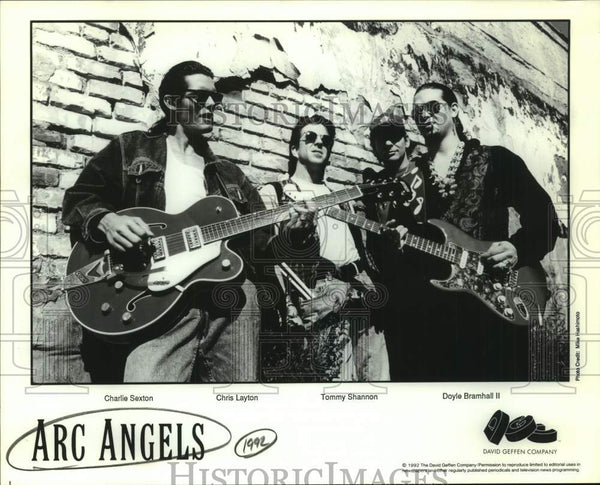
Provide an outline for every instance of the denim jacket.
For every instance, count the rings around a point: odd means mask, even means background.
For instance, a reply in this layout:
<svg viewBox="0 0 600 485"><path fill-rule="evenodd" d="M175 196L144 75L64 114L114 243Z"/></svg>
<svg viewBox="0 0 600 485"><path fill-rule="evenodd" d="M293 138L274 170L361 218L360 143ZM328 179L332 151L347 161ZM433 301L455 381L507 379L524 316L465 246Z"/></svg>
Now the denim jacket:
<svg viewBox="0 0 600 485"><path fill-rule="evenodd" d="M164 183L166 163L166 133L160 133L155 135L148 132L135 131L122 134L113 139L105 148L89 160L73 187L66 191L63 203L63 222L71 227L71 242L79 240L101 242L104 236L97 228L98 222L107 212L115 212L127 208L144 206L161 210L165 210L165 198ZM219 159L208 149L209 155L206 159L204 172L208 195L222 195L229 198L241 214L256 212L265 208L259 194L239 168L233 163ZM251 264L250 255L257 255L263 252L270 234L268 228L253 231L252 242L243 236L236 239L231 249L237 249L247 262Z"/></svg>

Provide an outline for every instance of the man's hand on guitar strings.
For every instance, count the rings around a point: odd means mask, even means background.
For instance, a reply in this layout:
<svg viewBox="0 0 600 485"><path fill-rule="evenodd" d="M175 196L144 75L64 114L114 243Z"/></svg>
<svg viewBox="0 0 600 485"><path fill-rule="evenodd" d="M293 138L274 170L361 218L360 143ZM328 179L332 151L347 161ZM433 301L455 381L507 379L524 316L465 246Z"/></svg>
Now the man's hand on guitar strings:
<svg viewBox="0 0 600 485"><path fill-rule="evenodd" d="M398 225L395 219L391 219L385 223L386 229L386 233L390 236L392 240L394 245L398 247L401 251L405 243L405 237L409 230L404 226Z"/></svg>
<svg viewBox="0 0 600 485"><path fill-rule="evenodd" d="M507 241L502 241L498 242L495 242L489 247L487 251L481 254L481 258L485 260L489 264L491 264L493 269L509 269L515 266L518 261L517 251L514 245Z"/></svg>
<svg viewBox="0 0 600 485"><path fill-rule="evenodd" d="M290 220L286 223L286 228L294 230L297 229L306 229L315 225L316 221L316 209L309 209L304 201L290 205Z"/></svg>
<svg viewBox="0 0 600 485"><path fill-rule="evenodd" d="M142 238L154 236L150 228L141 218L124 215L120 215L115 213L107 213L99 222L98 227L106 236L108 243L113 247L121 251L125 251L133 247L141 242Z"/></svg>

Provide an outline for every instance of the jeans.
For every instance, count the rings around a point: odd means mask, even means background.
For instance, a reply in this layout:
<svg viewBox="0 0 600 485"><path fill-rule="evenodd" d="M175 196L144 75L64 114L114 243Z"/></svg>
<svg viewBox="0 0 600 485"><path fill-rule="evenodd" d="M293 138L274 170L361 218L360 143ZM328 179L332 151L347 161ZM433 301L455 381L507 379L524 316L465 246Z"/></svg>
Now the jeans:
<svg viewBox="0 0 600 485"><path fill-rule="evenodd" d="M224 286L228 296L222 300L221 308L214 304L213 299L205 297L195 305L166 332L157 337L134 346L121 347L87 339L86 366L93 382L113 383L117 382L138 383L197 382L256 382L258 378L258 348L259 314L256 299L256 288L247 279L242 286Z"/></svg>

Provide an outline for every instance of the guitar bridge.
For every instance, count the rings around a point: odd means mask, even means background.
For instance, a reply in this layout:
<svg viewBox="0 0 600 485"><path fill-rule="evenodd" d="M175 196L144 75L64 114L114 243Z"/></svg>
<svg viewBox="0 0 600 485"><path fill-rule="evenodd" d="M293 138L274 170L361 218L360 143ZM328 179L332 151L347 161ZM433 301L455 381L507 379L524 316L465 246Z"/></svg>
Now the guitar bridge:
<svg viewBox="0 0 600 485"><path fill-rule="evenodd" d="M154 252L153 252L152 256L155 262L165 259L166 255L165 247L166 243L165 236L153 238L150 241L150 242L154 248Z"/></svg>

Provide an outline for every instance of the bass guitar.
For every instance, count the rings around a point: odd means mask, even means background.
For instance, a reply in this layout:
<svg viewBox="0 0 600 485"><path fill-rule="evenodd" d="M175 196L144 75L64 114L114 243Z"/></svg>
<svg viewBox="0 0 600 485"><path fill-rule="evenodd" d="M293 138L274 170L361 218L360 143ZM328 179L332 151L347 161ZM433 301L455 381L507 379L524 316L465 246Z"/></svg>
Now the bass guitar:
<svg viewBox="0 0 600 485"><path fill-rule="evenodd" d="M474 296L495 314L504 320L516 325L542 324L542 318L548 297L548 292L545 273L541 267L524 266L508 270L494 270L486 266L479 256L487 250L493 242L476 240L446 221L431 219L427 223L438 229L442 236L444 242L438 242L410 233L406 234L403 240L406 245L419 251L437 257L449 263L451 268L450 275L445 279L430 279L433 286L442 290L465 292ZM377 234L381 234L390 230L387 226L357 214L353 214L335 207L330 207L324 212L329 216Z"/></svg>
<svg viewBox="0 0 600 485"><path fill-rule="evenodd" d="M220 196L207 196L179 214L172 215L156 209L139 207L122 210L119 214L139 217L149 225L154 235L132 250L121 252L99 244L77 242L73 248L67 264L67 275L63 281L63 288L67 293L67 303L74 318L84 327L96 335L117 343L130 341L143 333L155 334L164 331L161 323L169 323L185 308L183 296L189 289L201 283L217 284L238 279L243 272L242 258L229 249L227 240L241 234L290 219L291 204L240 216L231 200ZM395 196L406 189L400 180L392 180L375 183L358 185L314 198L305 204L320 209L350 201L365 196L373 196L380 200Z"/></svg>

